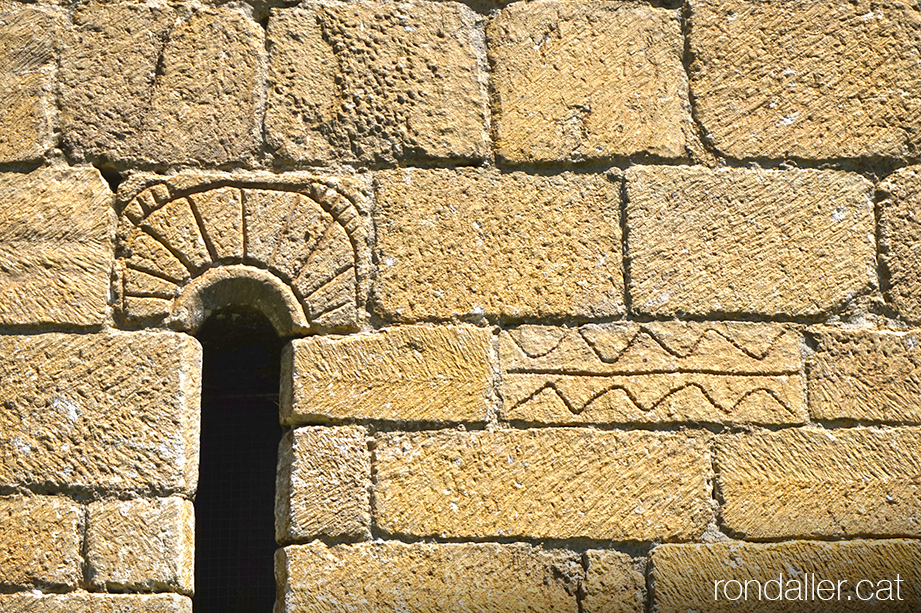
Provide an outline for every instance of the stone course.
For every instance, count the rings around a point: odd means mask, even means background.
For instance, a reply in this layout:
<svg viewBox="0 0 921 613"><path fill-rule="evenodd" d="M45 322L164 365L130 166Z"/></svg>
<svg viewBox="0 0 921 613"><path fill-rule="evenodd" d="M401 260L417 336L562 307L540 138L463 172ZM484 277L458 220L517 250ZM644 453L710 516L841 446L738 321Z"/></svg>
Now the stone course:
<svg viewBox="0 0 921 613"><path fill-rule="evenodd" d="M36 593L24 593L0 594L0 613L192 613L192 602L190 598L175 594L133 595L99 594L82 592L43 595Z"/></svg>

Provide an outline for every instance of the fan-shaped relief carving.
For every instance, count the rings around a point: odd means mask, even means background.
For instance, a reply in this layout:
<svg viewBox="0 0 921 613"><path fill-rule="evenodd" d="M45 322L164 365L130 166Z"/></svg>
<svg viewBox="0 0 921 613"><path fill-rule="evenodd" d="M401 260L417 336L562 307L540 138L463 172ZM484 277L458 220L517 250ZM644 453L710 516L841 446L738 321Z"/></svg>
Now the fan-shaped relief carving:
<svg viewBox="0 0 921 613"><path fill-rule="evenodd" d="M360 289L364 275L362 251L367 245L366 229L356 208L350 199L320 181L294 186L209 185L195 189L173 190L161 183L145 189L126 205L120 225L118 286L122 314L128 322L164 322L177 329L195 331L212 310L228 304L245 304L260 309L284 336L318 330L348 330L357 328L362 296Z"/></svg>

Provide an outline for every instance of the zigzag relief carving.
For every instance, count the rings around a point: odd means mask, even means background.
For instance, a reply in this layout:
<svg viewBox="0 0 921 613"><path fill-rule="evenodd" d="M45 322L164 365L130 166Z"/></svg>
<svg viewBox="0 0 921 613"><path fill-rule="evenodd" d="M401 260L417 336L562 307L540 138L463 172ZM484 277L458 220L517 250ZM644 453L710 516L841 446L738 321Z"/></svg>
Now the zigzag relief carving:
<svg viewBox="0 0 921 613"><path fill-rule="evenodd" d="M160 183L144 190L130 201L123 212L119 231L118 286L122 314L128 322L166 322L175 328L193 330L225 299L245 297L272 319L281 334L295 334L316 330L356 330L360 303L359 282L364 275L360 250L367 247L366 229L354 204L340 192L319 181L290 186L205 185L197 188L175 189Z"/></svg>
<svg viewBox="0 0 921 613"><path fill-rule="evenodd" d="M797 424L806 422L805 396L801 374L802 362L798 333L778 325L755 323L656 322L647 324L595 324L572 328L527 325L500 333L500 360L503 373L503 418L514 421L554 424L615 423L640 424L667 422Z"/></svg>

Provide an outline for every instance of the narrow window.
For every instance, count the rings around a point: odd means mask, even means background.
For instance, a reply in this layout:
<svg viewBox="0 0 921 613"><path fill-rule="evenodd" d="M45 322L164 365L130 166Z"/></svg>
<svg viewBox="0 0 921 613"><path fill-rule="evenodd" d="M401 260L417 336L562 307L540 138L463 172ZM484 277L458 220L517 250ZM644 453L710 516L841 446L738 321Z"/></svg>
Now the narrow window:
<svg viewBox="0 0 921 613"><path fill-rule="evenodd" d="M196 520L195 583L194 613L271 613L275 596L273 558L276 547L274 536L274 504L277 452L281 431L278 421L278 397L281 349L284 343L276 334L271 324L258 311L230 308L215 313L202 325L197 336L203 347L203 377L200 472L195 504Z"/></svg>

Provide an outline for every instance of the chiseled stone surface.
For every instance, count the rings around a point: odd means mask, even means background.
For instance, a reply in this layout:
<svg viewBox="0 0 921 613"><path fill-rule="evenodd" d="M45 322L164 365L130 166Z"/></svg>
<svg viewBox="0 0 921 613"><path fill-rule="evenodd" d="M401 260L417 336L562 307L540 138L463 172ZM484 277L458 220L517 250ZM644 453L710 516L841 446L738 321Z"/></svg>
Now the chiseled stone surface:
<svg viewBox="0 0 921 613"><path fill-rule="evenodd" d="M628 555L616 551L604 550L588 550L583 557L583 563L587 562L587 566L580 611L584 613L642 613L646 610L645 606L646 584L642 562L638 564Z"/></svg>
<svg viewBox="0 0 921 613"><path fill-rule="evenodd" d="M113 260L112 247L114 216L111 210L112 195L98 171L92 167L72 168L45 167L26 174L0 173L0 295L0 325L19 326L48 324L62 326L90 326L102 324L105 319Z"/></svg>
<svg viewBox="0 0 921 613"><path fill-rule="evenodd" d="M53 89L63 20L60 10L52 6L21 4L4 0L0 5L0 98L3 102L3 111L0 115L0 163L31 161L39 158L54 145L55 104Z"/></svg>
<svg viewBox="0 0 921 613"><path fill-rule="evenodd" d="M839 429L803 428L722 435L717 438L715 452L718 486L722 498L721 515L726 529L750 539L804 537L921 536L921 489L916 478L921 461L921 428L886 429L857 428Z"/></svg>
<svg viewBox="0 0 921 613"><path fill-rule="evenodd" d="M375 450L375 485L372 510L376 526L387 533L412 536L479 537L587 538L605 540L694 539L702 533L711 517L709 494L710 460L706 445L710 437L706 432L669 433L642 431L624 432L569 428L548 428L531 430L448 431L378 434Z"/></svg>
<svg viewBox="0 0 921 613"><path fill-rule="evenodd" d="M301 162L337 160L390 163L402 159L479 160L489 152L488 109L485 57L481 56L482 43L476 14L461 3L412 1L404 3L362 2L336 6L308 3L296 9L273 10L267 35L270 52L268 108L266 114L267 138L283 159Z"/></svg>
<svg viewBox="0 0 921 613"><path fill-rule="evenodd" d="M371 460L367 442L367 429L358 426L328 427L301 427L285 434L280 445L276 491L276 542L283 543L319 537L360 537L369 534L370 513Z"/></svg>
<svg viewBox="0 0 921 613"><path fill-rule="evenodd" d="M75 588L83 578L81 549L83 540L84 511L81 506L66 498L50 496L20 497L0 498L0 560L0 588Z"/></svg>
<svg viewBox="0 0 921 613"><path fill-rule="evenodd" d="M400 326L371 333L335 338L316 337L295 340L284 351L282 360L281 419L287 425L348 419L443 422L484 422L487 418L493 381L490 330L468 326Z"/></svg>
<svg viewBox="0 0 921 613"><path fill-rule="evenodd" d="M62 125L65 145L81 158L155 167L172 163L221 164L251 159L257 150L261 130L257 120L265 52L263 30L245 10L229 7L173 7L163 3L92 2L75 7L72 28L66 38L60 73Z"/></svg>
<svg viewBox="0 0 921 613"><path fill-rule="evenodd" d="M625 2L540 1L510 4L490 22L487 33L496 105L497 153L511 162L583 161L644 154L667 158L686 157L689 137L693 132L689 103L687 77L682 62L684 47L678 11Z"/></svg>
<svg viewBox="0 0 921 613"><path fill-rule="evenodd" d="M75 592L66 594L52 594L24 593L0 594L0 613L192 613L192 598L176 594L130 595L104 594L92 594L84 592Z"/></svg>
<svg viewBox="0 0 921 613"><path fill-rule="evenodd" d="M687 314L698 316L743 315L795 317L820 315L877 286L874 208L871 183L859 175L835 171L718 169L699 167L634 167L626 172L628 250L631 278L629 289L634 311L660 316Z"/></svg>
<svg viewBox="0 0 921 613"><path fill-rule="evenodd" d="M731 423L806 423L806 408L801 373L800 335L777 324L735 322L671 322L588 324L578 328L526 325L500 332L499 350L502 375L503 418L512 421L559 424L692 422Z"/></svg>
<svg viewBox="0 0 921 613"><path fill-rule="evenodd" d="M93 589L110 591L174 591L191 594L194 588L195 512L191 501L176 496L165 498L138 499L127 501L110 500L91 503L88 508L88 523L86 540L87 576Z"/></svg>
<svg viewBox="0 0 921 613"><path fill-rule="evenodd" d="M199 431L201 347L193 337L170 332L110 332L90 335L45 334L22 336L0 336L0 439L0 485L26 485L57 490L107 489L193 493L197 484Z"/></svg>
<svg viewBox="0 0 921 613"><path fill-rule="evenodd" d="M577 613L576 591L582 578L582 569L577 555L566 551L546 551L525 545L458 543L437 544L389 542L346 544L329 547L319 541L307 545L287 547L276 552L276 574L282 599L280 611L291 613L298 611L333 612L343 611L393 613L432 613L439 611L467 613Z"/></svg>
<svg viewBox="0 0 921 613"><path fill-rule="evenodd" d="M904 157L912 155L921 142L921 68L916 51L921 43L921 14L914 3L897 1L881 3L864 0L843 3L820 0L748 2L744 0L695 0L691 1L689 41L694 61L690 68L691 85L702 127L717 149L730 157L823 159L839 157Z"/></svg>
<svg viewBox="0 0 921 613"><path fill-rule="evenodd" d="M569 173L547 176L464 168L452 170L401 169L377 174L378 206L376 211L378 280L375 290L376 310L385 318L406 321L473 315L528 318L573 316L585 318L617 315L624 312L621 235L619 223L619 190L617 184L602 175L577 175Z"/></svg>
<svg viewBox="0 0 921 613"><path fill-rule="evenodd" d="M905 332L839 329L820 327L809 330L818 345L815 355L807 362L807 380L810 415L815 419L830 420L843 419L882 422L915 423L921 422L921 335L917 331Z"/></svg>
<svg viewBox="0 0 921 613"><path fill-rule="evenodd" d="M685 613L692 610L701 613L864 613L871 611L908 613L921 608L921 543L911 540L894 539L890 540L858 540L833 542L795 541L780 543L758 543L730 542L703 544L667 544L656 547L650 555L657 613ZM726 581L738 581L744 587L746 581L760 581L763 590L759 599L757 583L749 583L748 598L728 599L739 595L739 584L724 585ZM880 598L887 598L887 585L892 587L892 601L874 600L867 598L881 590ZM784 597L778 599L778 579L783 579ZM833 589L828 592L829 583L819 584L822 580L832 582ZM716 586L718 598L714 598L715 582Z"/></svg>
<svg viewBox="0 0 921 613"><path fill-rule="evenodd" d="M887 300L892 303L902 317L914 323L921 323L921 166L913 166L895 172L879 185L878 192L882 199L880 207L880 257L888 272L888 288L884 287Z"/></svg>

